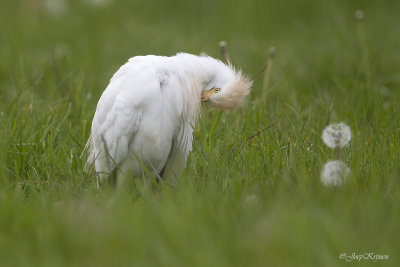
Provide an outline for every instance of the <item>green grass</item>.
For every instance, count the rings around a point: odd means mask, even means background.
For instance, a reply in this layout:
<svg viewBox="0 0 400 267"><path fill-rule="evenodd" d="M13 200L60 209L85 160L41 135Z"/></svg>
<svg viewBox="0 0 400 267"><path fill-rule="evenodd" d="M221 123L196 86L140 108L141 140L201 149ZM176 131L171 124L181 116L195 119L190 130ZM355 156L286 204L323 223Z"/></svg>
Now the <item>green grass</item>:
<svg viewBox="0 0 400 267"><path fill-rule="evenodd" d="M389 261L356 260L346 265L371 266L381 265L400 266L400 183L400 32L398 28L399 1L160 1L114 1L106 7L92 7L84 1L72 1L65 12L57 16L50 15L39 1L10 1L3 1L0 13L1 30L0 39L0 266L337 266L347 264L338 255L369 252L390 255ZM84 173L85 158L80 157L88 136L96 104L110 77L130 56L150 54L171 55L181 51L197 54L203 51L212 56L222 58L217 43L226 39L233 64L253 76L265 65L269 47L276 47L266 99L262 99L262 77L256 78L254 89L243 108L226 114L204 107L187 166L176 192L143 190L140 197L131 189L117 193L107 187L97 191L94 173ZM350 146L342 150L342 159L352 168L348 182L336 189L324 187L319 180L324 162L335 158L335 153L323 144L320 135L326 124L345 121L355 133ZM365 19L358 21L353 17L356 9L365 11ZM270 128L251 139L246 139L271 124Z"/></svg>

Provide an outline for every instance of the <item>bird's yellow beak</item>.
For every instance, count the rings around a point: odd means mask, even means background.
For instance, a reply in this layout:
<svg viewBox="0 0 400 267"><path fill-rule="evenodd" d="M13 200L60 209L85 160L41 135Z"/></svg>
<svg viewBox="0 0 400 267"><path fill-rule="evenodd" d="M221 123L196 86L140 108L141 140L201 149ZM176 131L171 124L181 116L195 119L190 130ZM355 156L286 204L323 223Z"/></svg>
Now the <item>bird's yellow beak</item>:
<svg viewBox="0 0 400 267"><path fill-rule="evenodd" d="M201 98L201 102L207 102L212 95L219 91L219 89L213 88L207 91L205 90L202 91Z"/></svg>

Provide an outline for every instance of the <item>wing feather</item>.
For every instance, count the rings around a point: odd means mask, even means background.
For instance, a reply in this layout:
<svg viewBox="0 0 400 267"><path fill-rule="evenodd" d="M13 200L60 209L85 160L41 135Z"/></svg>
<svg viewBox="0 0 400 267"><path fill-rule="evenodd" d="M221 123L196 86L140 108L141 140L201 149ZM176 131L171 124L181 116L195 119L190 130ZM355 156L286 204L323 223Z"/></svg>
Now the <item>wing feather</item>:
<svg viewBox="0 0 400 267"><path fill-rule="evenodd" d="M93 127L92 129L93 141L95 152L98 157L96 160L96 171L100 173L105 173L102 178L102 179L113 171L115 167L121 163L129 154L129 147L140 126L142 118L142 111L138 106L133 104L120 94L115 99L114 103L108 111L103 122L97 123L98 127Z"/></svg>
<svg viewBox="0 0 400 267"><path fill-rule="evenodd" d="M119 164L128 156L129 150L129 146L132 142L142 120L142 115L141 102L149 90L144 89L155 85L146 81L152 80L150 69L145 67L130 60L119 69L112 77L109 84L100 98L92 124L92 132L91 136L93 147L89 160L95 160L95 168L98 173L106 173L100 177L103 179L109 175L114 169Z"/></svg>
<svg viewBox="0 0 400 267"><path fill-rule="evenodd" d="M129 146L136 133L139 128L142 117L142 111L136 106L131 104L124 97L117 97L114 105L106 119L104 127L102 127L102 134L106 145L110 156L115 163L119 164L122 160L128 156L129 150Z"/></svg>

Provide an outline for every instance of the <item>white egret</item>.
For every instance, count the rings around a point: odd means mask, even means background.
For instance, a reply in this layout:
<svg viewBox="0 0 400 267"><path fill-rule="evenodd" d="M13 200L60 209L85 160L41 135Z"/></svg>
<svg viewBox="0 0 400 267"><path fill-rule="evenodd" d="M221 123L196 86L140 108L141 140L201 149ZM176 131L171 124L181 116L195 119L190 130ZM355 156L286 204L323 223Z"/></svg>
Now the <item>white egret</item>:
<svg viewBox="0 0 400 267"><path fill-rule="evenodd" d="M160 176L170 184L175 185L186 164L187 157L192 148L192 136L193 128L199 116L200 102L208 102L211 106L224 110L230 110L240 105L249 92L252 82L241 73L231 66L211 57L180 53L172 57L156 56L137 56L132 58L115 73L106 89L99 100L92 124L91 136L87 145L90 150L89 163L93 163L101 181L108 178L110 174L117 175L117 183L127 172L134 177L141 177L143 172L142 166L146 166L147 170L155 177Z"/></svg>

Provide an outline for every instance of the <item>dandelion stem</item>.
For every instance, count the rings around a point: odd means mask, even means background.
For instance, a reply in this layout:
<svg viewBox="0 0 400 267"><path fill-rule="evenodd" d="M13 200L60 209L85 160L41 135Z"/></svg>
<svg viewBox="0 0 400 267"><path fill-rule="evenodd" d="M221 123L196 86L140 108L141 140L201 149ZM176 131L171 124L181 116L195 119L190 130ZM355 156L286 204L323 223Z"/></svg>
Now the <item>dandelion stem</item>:
<svg viewBox="0 0 400 267"><path fill-rule="evenodd" d="M225 59L228 64L231 64L230 56L227 49L227 42L225 41L221 41L219 44L221 51L221 52L223 55Z"/></svg>
<svg viewBox="0 0 400 267"><path fill-rule="evenodd" d="M357 10L355 13L355 17L357 21L356 29L357 33L357 41L361 55L361 63L362 61L361 67L363 68L364 76L365 74L365 79L368 85L370 84L371 76L371 67L368 48L366 35L364 25L364 12L361 10Z"/></svg>
<svg viewBox="0 0 400 267"><path fill-rule="evenodd" d="M276 51L275 47L271 46L269 49L269 53L267 61L266 70L264 74L263 88L262 99L262 105L265 106L266 104L266 102L268 87L270 79L271 70L273 61L275 55L275 51Z"/></svg>
<svg viewBox="0 0 400 267"><path fill-rule="evenodd" d="M337 146L336 149L336 156L337 160L340 160L340 146Z"/></svg>

